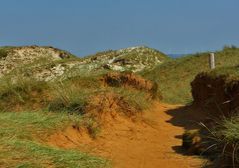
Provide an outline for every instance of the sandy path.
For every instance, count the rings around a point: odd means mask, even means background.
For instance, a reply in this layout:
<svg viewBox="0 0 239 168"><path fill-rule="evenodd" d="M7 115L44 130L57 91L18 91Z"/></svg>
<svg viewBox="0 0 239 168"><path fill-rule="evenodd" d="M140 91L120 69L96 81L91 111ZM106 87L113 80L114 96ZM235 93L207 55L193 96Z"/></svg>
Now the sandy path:
<svg viewBox="0 0 239 168"><path fill-rule="evenodd" d="M199 167L202 165L203 161L196 157L190 156L185 156L175 151L180 148L182 142L179 136L183 134L184 130L184 127L175 126L169 122L173 117L167 113L168 110L172 110L179 107L175 106L157 103L150 111L145 112L144 118L146 122L133 122L121 117L116 118L113 122L110 120L96 140L91 140L87 135L81 134L76 130L70 129L70 128L63 133L59 133L50 137L50 144L66 148L74 148L76 147L94 154L108 158L113 161L113 167L118 168L180 168ZM182 123L187 120L183 114L181 118L176 118L182 122Z"/></svg>

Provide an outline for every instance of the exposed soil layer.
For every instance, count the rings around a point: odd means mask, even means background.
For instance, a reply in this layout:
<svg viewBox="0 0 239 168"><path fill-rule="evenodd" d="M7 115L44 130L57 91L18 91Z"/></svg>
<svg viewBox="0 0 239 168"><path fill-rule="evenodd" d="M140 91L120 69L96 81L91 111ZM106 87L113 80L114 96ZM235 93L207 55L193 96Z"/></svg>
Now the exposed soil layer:
<svg viewBox="0 0 239 168"><path fill-rule="evenodd" d="M224 75L218 76L215 77L209 74L205 73L200 73L202 74L197 75L194 81L191 83L192 87L192 93L194 101L194 105L195 104L202 107L209 112L211 116L230 116L236 111L239 106L239 83L238 79L232 79L228 76Z"/></svg>
<svg viewBox="0 0 239 168"><path fill-rule="evenodd" d="M105 124L101 132L96 139L91 139L87 131L85 130L81 130L75 127L70 127L49 137L48 145L69 149L78 149L97 155L108 158L108 159L112 160L113 167L120 168L180 168L199 167L203 162L202 160L196 157L184 155L180 147L182 145L182 141L180 137L183 133L186 127L185 125L189 126L189 115L185 116L182 111L176 111L179 109L183 109L182 107L156 103L151 110L145 112L142 120L133 121L125 117L117 115ZM172 115L175 110L179 116ZM181 121L178 124L176 120Z"/></svg>
<svg viewBox="0 0 239 168"><path fill-rule="evenodd" d="M147 92L151 94L152 97L155 97L157 92L158 87L157 84L151 81L145 79L132 73L109 73L104 76L102 80L105 85L113 87L128 87L133 88L138 90L142 90Z"/></svg>
<svg viewBox="0 0 239 168"><path fill-rule="evenodd" d="M124 100L122 96L119 95L112 92L110 93L105 93L94 96L91 97L85 110L87 113L87 114L92 116L98 119L98 121L103 122L107 122L107 118L115 118L115 116L119 113L125 114L125 115L129 117L137 114L137 109L131 106Z"/></svg>

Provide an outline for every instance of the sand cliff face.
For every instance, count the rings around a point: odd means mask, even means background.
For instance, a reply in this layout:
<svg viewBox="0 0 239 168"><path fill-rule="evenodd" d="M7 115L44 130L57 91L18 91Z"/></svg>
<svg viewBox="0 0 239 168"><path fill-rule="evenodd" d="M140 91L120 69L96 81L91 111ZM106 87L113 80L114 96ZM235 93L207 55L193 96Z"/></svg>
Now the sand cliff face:
<svg viewBox="0 0 239 168"><path fill-rule="evenodd" d="M237 78L231 78L231 77L227 75L223 75L213 76L208 73L202 73L198 75L197 75L195 79L191 84L192 88L192 95L194 100L194 104L196 104L204 108L209 110L211 113L215 113L214 116L223 116L221 115L229 116L233 114L234 112L238 110L239 102L239 79Z"/></svg>

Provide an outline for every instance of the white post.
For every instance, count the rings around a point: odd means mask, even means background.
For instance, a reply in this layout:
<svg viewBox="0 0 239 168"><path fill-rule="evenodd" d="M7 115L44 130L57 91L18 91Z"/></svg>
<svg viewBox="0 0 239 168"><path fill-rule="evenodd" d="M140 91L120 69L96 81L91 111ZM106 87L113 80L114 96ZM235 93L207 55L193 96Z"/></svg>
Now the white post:
<svg viewBox="0 0 239 168"><path fill-rule="evenodd" d="M215 54L214 53L210 53L209 59L209 63L210 69L215 69Z"/></svg>

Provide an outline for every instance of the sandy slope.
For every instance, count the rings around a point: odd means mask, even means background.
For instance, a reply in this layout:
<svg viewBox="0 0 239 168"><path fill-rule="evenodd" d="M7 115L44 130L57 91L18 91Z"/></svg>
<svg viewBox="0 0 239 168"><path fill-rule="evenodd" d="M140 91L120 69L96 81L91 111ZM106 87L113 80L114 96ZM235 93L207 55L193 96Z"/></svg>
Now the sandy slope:
<svg viewBox="0 0 239 168"><path fill-rule="evenodd" d="M98 138L95 140L90 139L87 134L80 132L74 128L69 128L63 132L59 132L51 136L49 140L49 144L52 145L65 148L78 148L94 154L108 158L113 161L113 167L118 168L176 168L199 167L204 161L196 157L183 155L180 151L180 147L182 142L180 138L184 131L184 127L182 126L177 126L171 123L172 119L175 121L175 117L170 114L169 113L175 109L179 109L181 107L156 103L151 111L146 111L144 117L144 122L140 121L134 122L122 117L117 117L113 122L109 120L102 131ZM177 115L176 119L183 125L183 123L188 124L185 115Z"/></svg>

